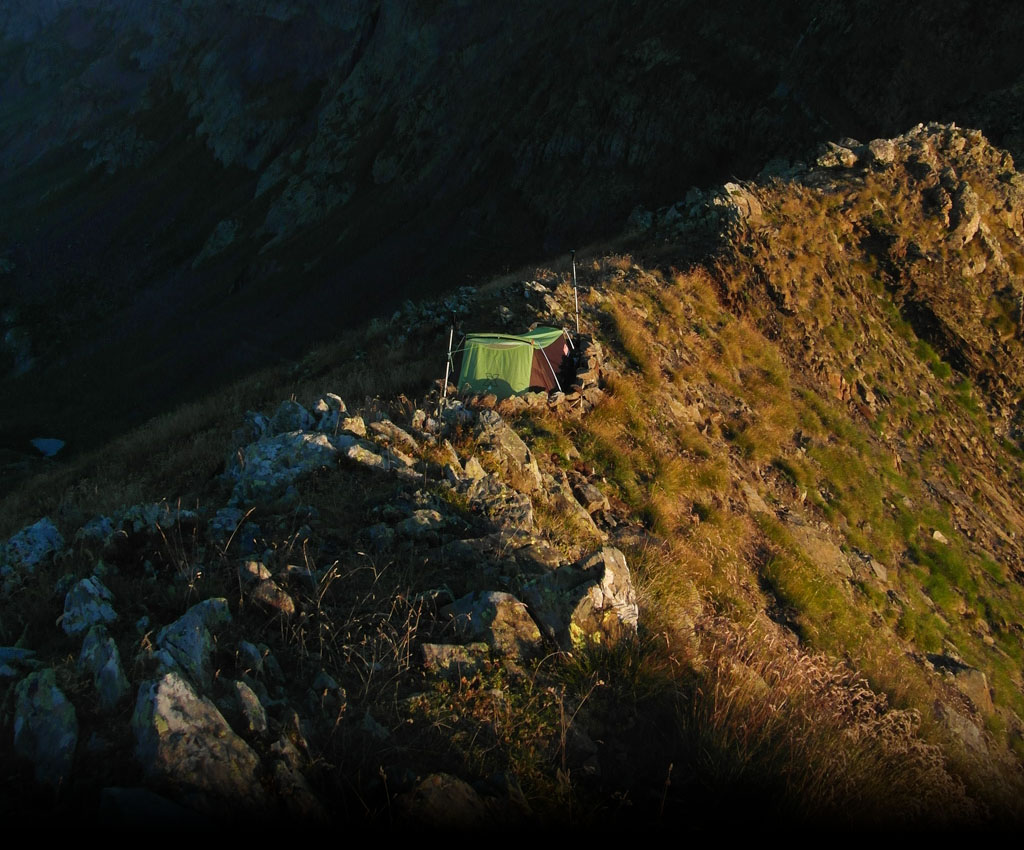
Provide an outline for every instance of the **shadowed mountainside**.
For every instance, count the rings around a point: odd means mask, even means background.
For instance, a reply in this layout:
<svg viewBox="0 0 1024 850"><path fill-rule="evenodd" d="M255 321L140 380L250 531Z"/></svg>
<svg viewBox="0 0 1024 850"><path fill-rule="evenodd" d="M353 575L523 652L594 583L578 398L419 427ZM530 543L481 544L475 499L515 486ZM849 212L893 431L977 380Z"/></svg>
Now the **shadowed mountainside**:
<svg viewBox="0 0 1024 850"><path fill-rule="evenodd" d="M23 452L30 436L63 436L74 451L259 365L298 357L310 344L372 315L390 315L403 298L461 283L615 231L635 204L658 206L734 174L747 178L772 156L794 157L822 138L888 136L920 120L953 120L980 127L1013 151L1020 141L1020 17L1014 4L840 3L669 2L525 3L511 16L493 5L348 3L338 12L297 0L237 3L191 0L185 3L13 0L0 11L0 299L5 343L0 448Z"/></svg>

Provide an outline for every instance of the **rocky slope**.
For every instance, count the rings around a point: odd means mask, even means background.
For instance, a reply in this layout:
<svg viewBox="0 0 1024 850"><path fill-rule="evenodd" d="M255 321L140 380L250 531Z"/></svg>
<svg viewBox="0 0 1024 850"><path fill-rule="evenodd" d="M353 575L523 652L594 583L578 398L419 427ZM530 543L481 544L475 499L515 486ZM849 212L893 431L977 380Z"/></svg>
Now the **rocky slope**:
<svg viewBox="0 0 1024 850"><path fill-rule="evenodd" d="M226 376L300 353L346 324L391 313L398 300L496 271L613 231L636 202L655 207L733 175L749 178L770 156L791 154L825 137L890 135L921 119L955 120L979 127L1012 149L1020 140L1020 17L1014 4L842 3L662 2L526 3L510 18L497 8L451 3L399 7L365 0L333 12L303 0L239 4L210 0L181 3L11 0L0 13L0 280L5 405L0 418L0 448L25 454L31 437L61 437L71 452L214 387Z"/></svg>
<svg viewBox="0 0 1024 850"><path fill-rule="evenodd" d="M895 139L825 144L812 162L773 162L757 183L731 184L631 218L632 254L605 254L580 266L582 322L576 385L560 394L440 401L429 387L444 363L423 363L423 351L443 349L451 309L476 326L574 322L568 270L538 269L530 278L413 305L283 374L189 411L6 500L1 648L6 802L127 823L140 816L190 824L371 821L424 825L663 823L714 817L719 806L759 816L905 825L1018 822L1024 746L1024 607L1019 422L1024 178L978 131L922 124ZM240 399L277 393L300 398L246 413Z"/></svg>

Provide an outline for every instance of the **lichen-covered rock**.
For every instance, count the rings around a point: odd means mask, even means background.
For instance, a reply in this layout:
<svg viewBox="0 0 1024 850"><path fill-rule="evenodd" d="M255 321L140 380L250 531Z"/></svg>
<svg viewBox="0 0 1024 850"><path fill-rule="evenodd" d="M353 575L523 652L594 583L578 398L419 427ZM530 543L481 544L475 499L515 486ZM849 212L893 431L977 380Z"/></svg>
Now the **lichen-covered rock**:
<svg viewBox="0 0 1024 850"><path fill-rule="evenodd" d="M292 431L261 439L247 446L234 457L227 467L226 476L235 483L230 502L232 506L237 506L271 501L282 496L299 477L325 467L333 466L337 461L339 450L353 443L353 438L343 435L334 437L321 433Z"/></svg>
<svg viewBox="0 0 1024 850"><path fill-rule="evenodd" d="M625 557L619 549L606 547L574 564L556 569L527 584L522 595L543 632L567 651L585 644L613 644L624 637L635 635L638 621L638 607Z"/></svg>
<svg viewBox="0 0 1024 850"><path fill-rule="evenodd" d="M194 681L203 688L209 688L212 678L210 662L215 643L211 630L231 621L226 599L217 598L205 600L193 606L177 620L159 631L156 640L157 646L168 654L175 664Z"/></svg>
<svg viewBox="0 0 1024 850"><path fill-rule="evenodd" d="M399 796L396 801L399 817L405 821L432 828L463 829L483 826L489 819L489 811L480 795L467 782L448 774L439 773L429 775L418 783L412 790Z"/></svg>
<svg viewBox="0 0 1024 850"><path fill-rule="evenodd" d="M182 676L172 672L157 679L144 682L140 687L131 724L136 744L135 756L148 780L186 797L191 806L203 811L225 814L225 808L239 812L257 812L266 802L258 756L231 728L212 702L198 695Z"/></svg>
<svg viewBox="0 0 1024 850"><path fill-rule="evenodd" d="M0 551L0 574L4 577L17 573L31 573L40 565L52 559L55 554L61 550L64 544L63 538L53 523L47 516L32 525L25 527L10 538Z"/></svg>
<svg viewBox="0 0 1024 850"><path fill-rule="evenodd" d="M38 782L55 787L61 786L71 775L78 736L77 717L73 706L57 686L54 671L48 668L37 673L32 673L19 683L15 691L16 699L14 722L14 752L34 763L34 776Z"/></svg>
<svg viewBox="0 0 1024 850"><path fill-rule="evenodd" d="M287 400L282 402L270 420L270 432L274 434L280 434L297 431L305 431L313 428L313 416L299 403L291 400Z"/></svg>
<svg viewBox="0 0 1024 850"><path fill-rule="evenodd" d="M509 593L497 591L485 591L468 594L442 609L442 613L452 618L457 636L465 640L476 641L482 640L495 652L517 659L533 655L542 648L541 633L531 616L525 604Z"/></svg>
<svg viewBox="0 0 1024 850"><path fill-rule="evenodd" d="M74 585L65 597L64 614L61 620L62 629L69 635L77 635L87 631L94 625L113 622L118 617L112 606L113 594L96 576L83 579Z"/></svg>
<svg viewBox="0 0 1024 850"><path fill-rule="evenodd" d="M94 625L90 629L83 643L77 665L80 671L90 673L97 693L99 707L102 712L111 712L129 692L129 684L124 672L116 644L101 625Z"/></svg>

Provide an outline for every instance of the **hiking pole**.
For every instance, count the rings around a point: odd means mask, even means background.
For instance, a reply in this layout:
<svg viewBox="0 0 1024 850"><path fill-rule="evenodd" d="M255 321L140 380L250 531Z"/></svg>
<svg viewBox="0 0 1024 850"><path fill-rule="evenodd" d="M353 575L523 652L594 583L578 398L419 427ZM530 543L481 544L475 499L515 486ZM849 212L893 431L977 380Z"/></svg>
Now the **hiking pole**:
<svg viewBox="0 0 1024 850"><path fill-rule="evenodd" d="M571 249L573 285L576 317L576 328L577 336L579 337L580 330L579 323L579 311L575 260L575 249Z"/></svg>
<svg viewBox="0 0 1024 850"><path fill-rule="evenodd" d="M451 324L445 375L442 395L442 399L446 398L449 374L452 363L452 347L456 321L456 315L453 310Z"/></svg>

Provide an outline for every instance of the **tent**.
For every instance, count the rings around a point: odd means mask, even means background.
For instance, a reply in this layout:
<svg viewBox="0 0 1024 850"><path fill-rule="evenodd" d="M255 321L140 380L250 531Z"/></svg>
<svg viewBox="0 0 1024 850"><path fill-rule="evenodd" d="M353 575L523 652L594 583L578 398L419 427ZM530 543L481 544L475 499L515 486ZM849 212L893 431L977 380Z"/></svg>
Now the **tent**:
<svg viewBox="0 0 1024 850"><path fill-rule="evenodd" d="M539 327L524 334L518 335L495 333L467 334L453 354L461 353L462 359L457 385L460 392L493 393L500 399L532 390L549 391L562 388L558 376L564 365L568 365L569 337L564 330L547 327Z"/></svg>

